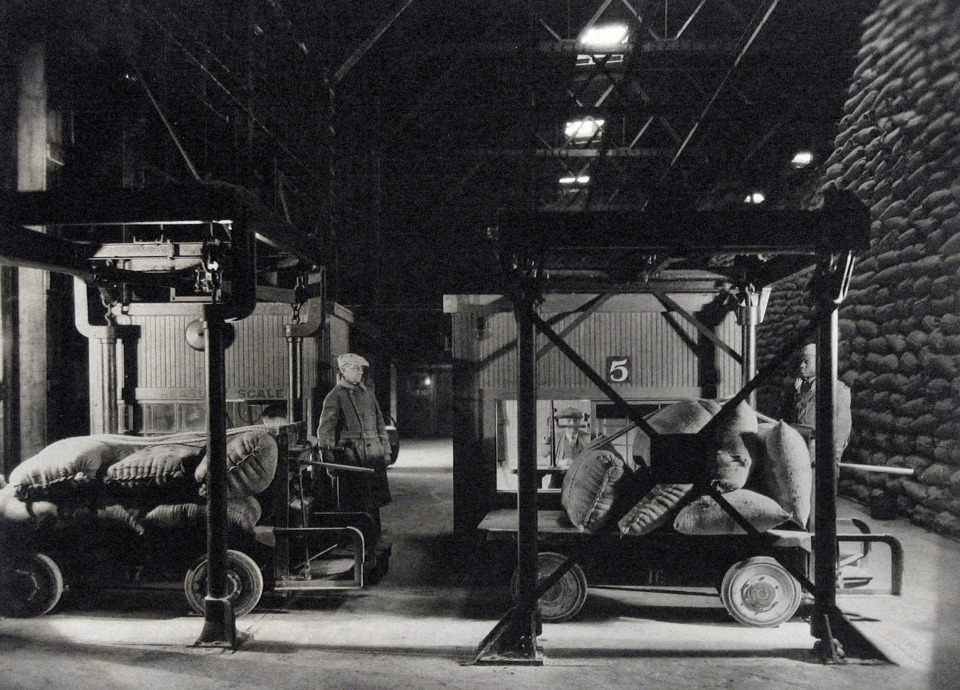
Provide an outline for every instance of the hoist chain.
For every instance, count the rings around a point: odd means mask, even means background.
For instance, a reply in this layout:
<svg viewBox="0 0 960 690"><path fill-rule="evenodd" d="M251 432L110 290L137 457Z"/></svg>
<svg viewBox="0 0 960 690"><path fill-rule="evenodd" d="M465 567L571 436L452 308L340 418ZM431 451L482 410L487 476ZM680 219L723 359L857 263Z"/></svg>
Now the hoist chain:
<svg viewBox="0 0 960 690"><path fill-rule="evenodd" d="M104 318L108 326L114 326L116 323L116 318L113 313L113 309L119 302L111 293L109 289L105 287L100 287L99 290L101 304L102 304L105 310Z"/></svg>
<svg viewBox="0 0 960 690"><path fill-rule="evenodd" d="M293 314L292 321L295 324L299 324L301 320L300 312L303 305L306 301L306 289L307 287L305 274L302 271L297 273L296 283L294 289L294 301L292 305Z"/></svg>

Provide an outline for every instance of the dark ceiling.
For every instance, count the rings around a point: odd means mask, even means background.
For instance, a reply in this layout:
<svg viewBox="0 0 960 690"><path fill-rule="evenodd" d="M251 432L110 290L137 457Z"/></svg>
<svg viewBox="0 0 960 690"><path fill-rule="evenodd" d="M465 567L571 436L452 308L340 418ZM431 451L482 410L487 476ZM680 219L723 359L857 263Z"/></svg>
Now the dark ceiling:
<svg viewBox="0 0 960 690"><path fill-rule="evenodd" d="M196 178L229 180L249 188L304 229L323 247L337 299L385 326L405 349L428 358L442 346L441 296L445 292L498 290L498 279L484 231L499 207L639 208L669 202L712 208L741 202L747 192L760 188L771 206L802 206L831 147L859 43L859 24L875 2L802 2L798 0L528 0L398 0L390 2L271 0L224 2L216 0L31 0L5 3L4 25L20 27L7 35L13 49L42 29L52 39L50 104L65 116L62 183L143 185ZM630 41L615 51L588 55L576 43L584 28L616 21L630 26ZM563 130L567 121L588 116L605 120L602 134L587 142L571 142ZM814 153L814 165L795 171L788 160L801 147ZM440 326L427 338L401 326L432 321ZM564 177L590 176L586 184L560 185Z"/></svg>

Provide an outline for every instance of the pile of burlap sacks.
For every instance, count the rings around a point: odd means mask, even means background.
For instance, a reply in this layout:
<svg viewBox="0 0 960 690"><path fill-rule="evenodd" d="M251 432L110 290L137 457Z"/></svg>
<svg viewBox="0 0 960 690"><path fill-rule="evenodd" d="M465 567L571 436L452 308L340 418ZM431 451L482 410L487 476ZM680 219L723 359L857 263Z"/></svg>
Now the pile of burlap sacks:
<svg viewBox="0 0 960 690"><path fill-rule="evenodd" d="M157 529L204 527L207 513L206 501L209 466L204 435L187 433L151 438L110 435L96 435L63 439L50 445L15 468L0 489L0 537L20 539L72 520L94 520L101 524L125 528L140 536ZM271 485L277 466L278 444L268 428L260 426L229 429L227 436L227 510L228 526L252 533L263 512L255 496Z"/></svg>
<svg viewBox="0 0 960 690"><path fill-rule="evenodd" d="M690 535L745 534L743 528L709 495L693 496L693 483L651 483L647 469L651 464L649 435L640 430L633 446L632 458L626 459L608 445L584 451L574 459L564 479L560 502L573 525L582 531L596 532L616 517L616 528L624 535L642 535L663 528ZM701 464L708 485L714 487L759 533L788 524L805 530L811 510L812 469L809 451L801 434L787 423L759 417L747 403L742 403L720 420L708 447L716 450L692 461ZM646 418L652 428L660 434L696 434L722 409L715 400L688 400L669 405Z"/></svg>

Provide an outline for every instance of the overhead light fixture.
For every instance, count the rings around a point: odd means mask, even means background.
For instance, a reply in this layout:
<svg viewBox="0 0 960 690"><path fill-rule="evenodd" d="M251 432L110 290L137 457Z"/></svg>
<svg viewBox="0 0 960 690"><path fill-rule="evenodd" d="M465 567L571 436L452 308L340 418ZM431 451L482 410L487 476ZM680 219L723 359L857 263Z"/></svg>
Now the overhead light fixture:
<svg viewBox="0 0 960 690"><path fill-rule="evenodd" d="M565 135L568 140L579 141L588 141L594 139L602 130L605 123L605 119L596 119L592 117L574 120L566 122L565 127Z"/></svg>
<svg viewBox="0 0 960 690"><path fill-rule="evenodd" d="M612 53L627 43L629 35L629 28L623 24L609 24L611 25L595 26L590 28L580 36L577 42L581 49L590 51L595 54L600 53L603 57L586 54L578 54L576 63L578 67L592 66L599 61L608 66L622 63L624 59L623 53Z"/></svg>
<svg viewBox="0 0 960 690"><path fill-rule="evenodd" d="M615 49L623 45L627 42L628 34L628 27L623 24L609 24L611 25L594 26L587 30L579 39L579 44L584 48L600 50L608 50Z"/></svg>
<svg viewBox="0 0 960 690"><path fill-rule="evenodd" d="M765 200L765 195L760 191L753 191L747 195L744 199L744 203L754 205L763 203Z"/></svg>
<svg viewBox="0 0 960 690"><path fill-rule="evenodd" d="M790 162L791 166L796 169L801 169L810 165L813 161L813 153L807 150L801 150L796 152Z"/></svg>
<svg viewBox="0 0 960 690"><path fill-rule="evenodd" d="M587 185L590 181L590 175L576 175L578 176L568 175L559 179L559 183L564 186L577 185Z"/></svg>

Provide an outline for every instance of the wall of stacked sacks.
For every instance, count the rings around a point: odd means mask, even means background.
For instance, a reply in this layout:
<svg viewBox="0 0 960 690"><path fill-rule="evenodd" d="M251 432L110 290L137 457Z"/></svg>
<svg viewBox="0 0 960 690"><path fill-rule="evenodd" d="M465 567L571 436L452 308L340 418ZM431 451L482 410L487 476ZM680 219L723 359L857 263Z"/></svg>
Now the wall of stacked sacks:
<svg viewBox="0 0 960 690"><path fill-rule="evenodd" d="M895 499L897 513L938 532L960 538L960 67L960 14L953 3L934 0L882 0L862 25L861 48L831 157L823 166L822 185L852 192L872 210L871 249L859 257L850 295L840 310L840 378L852 388L853 433L844 459L849 462L915 468L915 477L875 474L842 474L839 492L865 502ZM805 286L810 275L801 275L776 287L759 335L761 363L783 344L789 333L808 319L811 305Z"/></svg>

